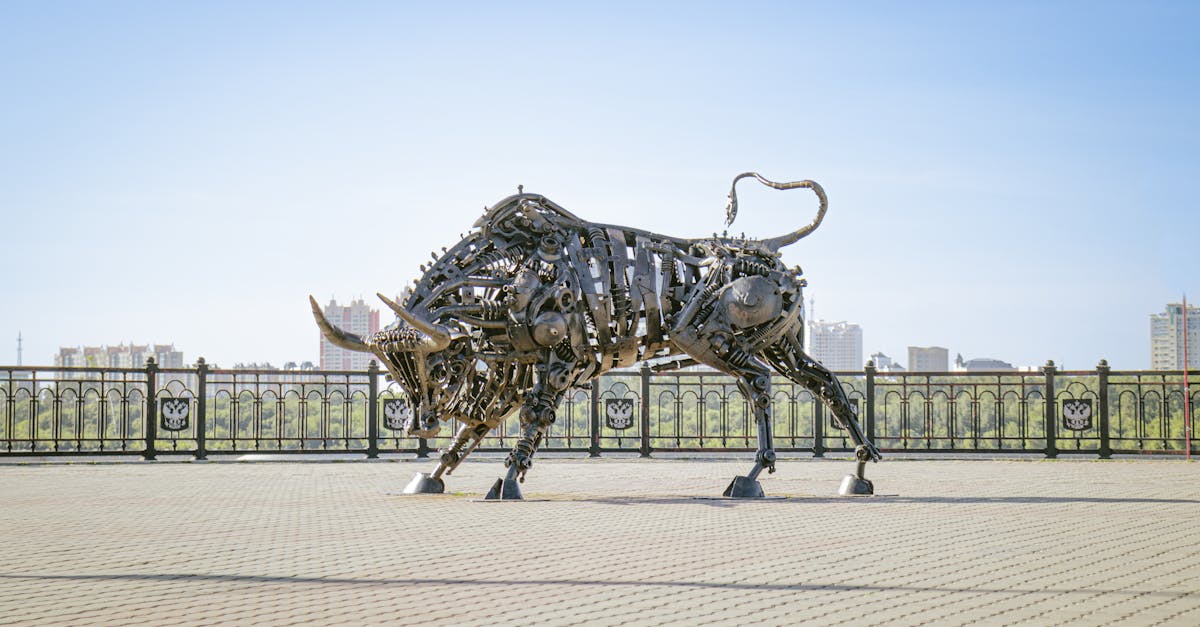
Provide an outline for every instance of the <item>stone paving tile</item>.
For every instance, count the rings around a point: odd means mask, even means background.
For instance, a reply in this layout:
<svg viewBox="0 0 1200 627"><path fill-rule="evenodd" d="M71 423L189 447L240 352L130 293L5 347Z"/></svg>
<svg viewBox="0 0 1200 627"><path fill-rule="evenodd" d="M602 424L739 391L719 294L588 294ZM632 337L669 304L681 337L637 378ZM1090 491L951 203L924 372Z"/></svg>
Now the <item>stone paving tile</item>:
<svg viewBox="0 0 1200 627"><path fill-rule="evenodd" d="M495 460L465 462L448 482L451 495L397 496L413 472L430 469L431 462L0 464L0 525L6 541L0 557L0 622L8 624L516 624L960 624L970 622L1006 624L1196 624L1200 616L1200 554L1194 513L1200 503L1200 465L1175 460L1098 461L889 461L869 469L883 496L856 500L832 497L850 462L788 459L763 484L769 495L789 497L746 502L712 498L749 463L724 460L544 459L530 472L525 503L497 503L478 500L503 467Z"/></svg>

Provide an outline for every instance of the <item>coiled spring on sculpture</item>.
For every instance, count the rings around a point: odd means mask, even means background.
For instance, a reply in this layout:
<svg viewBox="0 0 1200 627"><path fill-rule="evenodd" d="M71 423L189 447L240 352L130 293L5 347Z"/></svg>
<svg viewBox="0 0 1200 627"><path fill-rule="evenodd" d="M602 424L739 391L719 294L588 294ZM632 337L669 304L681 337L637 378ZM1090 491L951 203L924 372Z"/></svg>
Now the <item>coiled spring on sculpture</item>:
<svg viewBox="0 0 1200 627"><path fill-rule="evenodd" d="M588 236L589 244L593 247L599 247L603 244L607 244L608 239L603 230L598 227L593 226L588 229Z"/></svg>
<svg viewBox="0 0 1200 627"><path fill-rule="evenodd" d="M480 255L476 265L482 271L501 271L506 274L512 271L514 267L523 261L524 256L519 248L515 247L507 250L496 250Z"/></svg>
<svg viewBox="0 0 1200 627"><path fill-rule="evenodd" d="M568 340L565 339L552 347L555 353L558 358L566 362L574 362L577 358L576 353Z"/></svg>
<svg viewBox="0 0 1200 627"><path fill-rule="evenodd" d="M394 328L378 332L371 337L372 343L388 352L401 352L411 350L422 342L423 338L418 331L408 328Z"/></svg>
<svg viewBox="0 0 1200 627"><path fill-rule="evenodd" d="M745 368L750 362L752 358L750 354L739 348L732 348L725 357L727 362L738 368Z"/></svg>
<svg viewBox="0 0 1200 627"><path fill-rule="evenodd" d="M701 298L705 303L699 310L694 319L694 324L702 323L707 320L714 310L716 303L714 297L719 288L719 285L711 283L707 285Z"/></svg>
<svg viewBox="0 0 1200 627"><path fill-rule="evenodd" d="M491 321L504 319L509 308L508 302L501 302L493 300L482 300L475 303L478 308L476 313L481 319Z"/></svg>
<svg viewBox="0 0 1200 627"><path fill-rule="evenodd" d="M752 259L741 258L734 261L733 266L734 272L743 276L752 275L766 276L770 274L773 269L768 264Z"/></svg>

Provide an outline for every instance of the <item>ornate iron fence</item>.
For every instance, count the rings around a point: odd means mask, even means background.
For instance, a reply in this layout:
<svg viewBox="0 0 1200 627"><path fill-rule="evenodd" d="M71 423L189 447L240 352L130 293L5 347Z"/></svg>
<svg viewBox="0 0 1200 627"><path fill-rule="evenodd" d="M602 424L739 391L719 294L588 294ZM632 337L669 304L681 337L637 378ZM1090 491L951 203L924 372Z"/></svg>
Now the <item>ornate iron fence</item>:
<svg viewBox="0 0 1200 627"><path fill-rule="evenodd" d="M431 440L406 437L393 417L405 401L393 384L385 384L374 362L367 371L283 371L209 368L202 358L194 368L159 368L151 359L144 368L0 367L0 456L137 455L154 460L159 454L180 454L202 459L210 454L291 453L351 453L373 458L385 453L426 455L447 443L451 434ZM1112 371L1103 360L1093 371L1059 371L1051 361L1038 372L879 373L870 365L861 372L837 373L848 396L858 407L867 435L884 451L1058 454L1180 454L1198 451L1185 422L1185 408L1194 409L1200 391L1185 395L1182 371ZM751 451L755 445L754 416L731 377L712 371L653 372L646 368L610 373L567 395L541 450L586 452L594 456L609 452ZM776 450L811 454L852 450L852 444L809 390L779 377L773 383ZM486 451L507 451L519 436L519 425L511 418L479 448Z"/></svg>

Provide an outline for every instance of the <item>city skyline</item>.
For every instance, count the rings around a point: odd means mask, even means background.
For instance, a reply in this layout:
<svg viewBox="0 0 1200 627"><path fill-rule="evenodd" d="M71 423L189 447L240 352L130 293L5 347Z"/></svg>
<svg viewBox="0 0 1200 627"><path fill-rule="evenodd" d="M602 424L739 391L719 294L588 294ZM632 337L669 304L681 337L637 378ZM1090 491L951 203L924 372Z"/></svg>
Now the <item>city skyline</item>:
<svg viewBox="0 0 1200 627"><path fill-rule="evenodd" d="M857 371L863 364L863 329L853 321L807 320L806 353L834 371ZM964 358L960 351L951 362L949 355L952 349L939 346L922 347L907 345L908 367L882 351L871 352L869 359L881 370L893 368L903 371L1037 370L1044 364L1013 364L990 355ZM1182 327L1184 303L1166 303L1164 312L1150 315L1151 330L1148 348L1151 354L1150 370L1169 370L1181 368L1185 332ZM121 352L130 355L171 350L170 367L191 367L193 362L184 363L182 355L172 344L121 344L59 347L53 359L53 366L101 366L140 367L140 363L126 356L119 363L110 359L92 363L83 361L88 354ZM378 310L369 307L363 298L353 298L347 306L339 306L335 297L322 309L327 319L340 321L339 327L364 337L382 328ZM312 361L288 359L282 362L284 370L302 368L364 370L373 356L333 347L323 334L317 333L320 359L315 366ZM1187 328L1191 337L1200 337L1200 308L1187 303ZM1200 344L1193 340L1187 351L1193 368L1200 363ZM277 369L267 360L235 363L234 367ZM17 350L20 355L23 338L18 333ZM24 364L32 367L50 364Z"/></svg>
<svg viewBox="0 0 1200 627"><path fill-rule="evenodd" d="M0 363L16 364L16 336L22 334L24 363L49 362L57 347L134 337L167 338L214 363L317 360L308 296L399 294L434 250L458 240L484 209L524 185L584 218L691 238L722 231L728 183L740 172L754 169L775 180L816 179L829 193L829 212L820 230L782 252L785 263L802 266L823 318L862 324L871 350L901 356L906 345L951 345L959 353L1085 369L1106 358L1114 368L1149 368L1147 316L1200 289L1194 240L1200 229L1191 183L1199 169L1200 5L1170 3L837 5L754 4L744 11L697 4L471 5L469 11L403 4L295 5L269 2L150 5L119 2L63 8L39 3L5 3L0 12L9 33L0 43L9 96L0 106L1 267L8 270L0 321ZM810 195L745 186L732 232L767 238L809 222L815 209Z"/></svg>

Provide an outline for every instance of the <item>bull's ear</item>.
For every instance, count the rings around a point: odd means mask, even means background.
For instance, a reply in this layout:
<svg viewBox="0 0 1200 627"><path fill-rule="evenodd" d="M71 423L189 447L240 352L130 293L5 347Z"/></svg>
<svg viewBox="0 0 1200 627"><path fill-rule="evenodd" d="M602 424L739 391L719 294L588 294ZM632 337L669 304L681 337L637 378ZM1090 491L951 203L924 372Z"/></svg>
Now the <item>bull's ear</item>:
<svg viewBox="0 0 1200 627"><path fill-rule="evenodd" d="M451 340L451 334L449 329L443 325L439 325L428 322L407 310L381 293L377 293L378 297L404 321L410 326L424 334L428 341L419 349L430 353L443 350L448 346Z"/></svg>
<svg viewBox="0 0 1200 627"><path fill-rule="evenodd" d="M346 332L330 323L323 314L315 298L310 295L309 297L313 315L324 336L335 345L348 350L363 352L371 352L370 348L358 335Z"/></svg>

